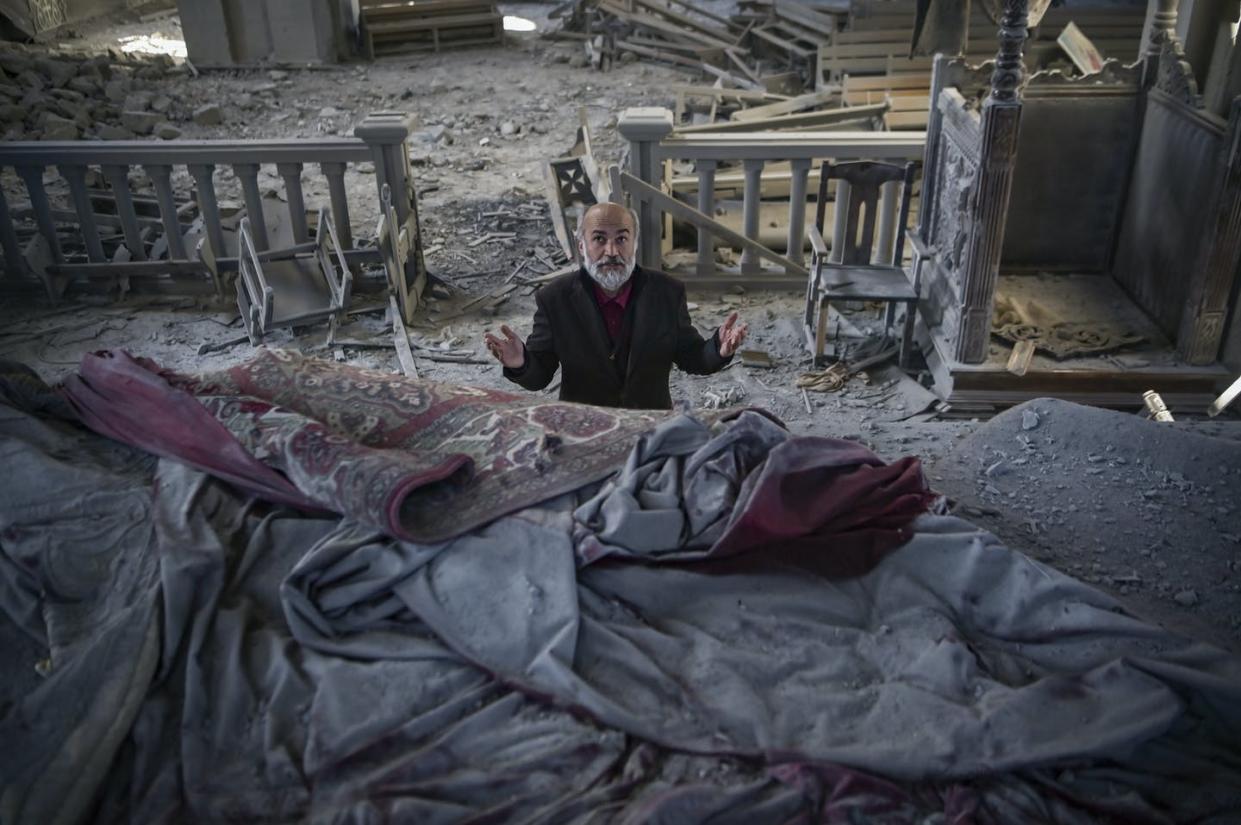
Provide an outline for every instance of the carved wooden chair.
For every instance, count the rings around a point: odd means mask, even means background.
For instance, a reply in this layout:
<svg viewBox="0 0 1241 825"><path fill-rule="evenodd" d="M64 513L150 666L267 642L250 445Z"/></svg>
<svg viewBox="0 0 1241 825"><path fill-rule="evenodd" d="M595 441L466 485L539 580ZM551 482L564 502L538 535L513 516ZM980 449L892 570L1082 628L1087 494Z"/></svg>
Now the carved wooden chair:
<svg viewBox="0 0 1241 825"><path fill-rule="evenodd" d="M812 247L811 268L807 286L804 325L808 345L817 365L824 360L830 304L834 302L876 301L887 303L884 320L886 334L892 334L898 304L906 304L905 320L899 341L900 364L907 367L911 348L916 304L919 293L920 267L916 267L912 280L901 264L914 178L919 164L911 161L904 166L868 161L837 163L824 162L821 170L815 223L807 228ZM893 243L892 250L874 250L882 185L894 181L902 183L897 225L881 227L880 237ZM834 236L830 253L824 240L823 231L829 182L834 179L848 183L847 188L838 185Z"/></svg>
<svg viewBox="0 0 1241 825"><path fill-rule="evenodd" d="M325 208L319 211L315 240L284 249L256 252L250 233L249 218L242 219L239 235L237 293L242 320L252 344L258 345L266 334L278 327L308 324L340 316L348 306L351 298L352 276L341 248L329 210Z"/></svg>

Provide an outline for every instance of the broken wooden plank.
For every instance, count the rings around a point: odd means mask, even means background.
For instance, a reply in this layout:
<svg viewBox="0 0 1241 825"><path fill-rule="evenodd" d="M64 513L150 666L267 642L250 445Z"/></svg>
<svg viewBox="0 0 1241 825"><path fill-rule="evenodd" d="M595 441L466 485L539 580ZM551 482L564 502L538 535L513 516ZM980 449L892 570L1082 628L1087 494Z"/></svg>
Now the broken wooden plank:
<svg viewBox="0 0 1241 825"><path fill-rule="evenodd" d="M759 256L767 259L785 268L788 273L809 276L808 270L790 259L771 250L759 243L735 232L712 218L664 193L660 190L625 172L619 172L619 178L626 191L638 198L691 223L719 239L755 252Z"/></svg>
<svg viewBox="0 0 1241 825"><path fill-rule="evenodd" d="M1035 342L1031 340L1021 340L1015 345L1009 358L1006 367L1007 372L1019 377L1026 375L1035 351Z"/></svg>
<svg viewBox="0 0 1241 825"><path fill-rule="evenodd" d="M738 110L732 114L730 119L734 121L748 121L791 114L813 109L830 104L839 100L842 93L840 85L831 85L818 91L793 97L786 100Z"/></svg>
<svg viewBox="0 0 1241 825"><path fill-rule="evenodd" d="M685 84L674 84L668 87L671 92L692 97L713 97L721 99L730 99L740 102L765 104L789 99L789 96L763 91L758 91L747 89L730 89L699 85Z"/></svg>
<svg viewBox="0 0 1241 825"><path fill-rule="evenodd" d="M704 24L688 16L675 11L654 0L630 0L634 6L645 8L674 22L696 31L701 34L719 41L737 43L736 38L731 32Z"/></svg>
<svg viewBox="0 0 1241 825"><path fill-rule="evenodd" d="M407 330L405 326L394 295L389 295L389 309L392 321L394 341L397 354L402 370L406 377L418 379L418 373L412 350L410 346Z"/></svg>
<svg viewBox="0 0 1241 825"><path fill-rule="evenodd" d="M712 123L680 127L675 130L677 135L704 133L714 134L759 131L773 131L785 129L798 129L880 118L888 112L889 104L886 101L865 106L847 107L790 114L747 120L736 120L724 123Z"/></svg>

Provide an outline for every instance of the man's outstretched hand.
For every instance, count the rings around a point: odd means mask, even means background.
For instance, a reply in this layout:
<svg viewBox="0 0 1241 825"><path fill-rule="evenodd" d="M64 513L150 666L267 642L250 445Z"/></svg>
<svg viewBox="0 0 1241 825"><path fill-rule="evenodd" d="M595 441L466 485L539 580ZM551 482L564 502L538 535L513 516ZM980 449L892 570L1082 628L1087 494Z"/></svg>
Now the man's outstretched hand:
<svg viewBox="0 0 1241 825"><path fill-rule="evenodd" d="M727 358L735 354L745 340L748 329L748 325L744 322L738 322L739 316L737 312L733 312L720 327L718 331L719 351L721 357Z"/></svg>
<svg viewBox="0 0 1241 825"><path fill-rule="evenodd" d="M485 343L491 354L507 368L514 369L520 369L524 364L524 344L521 338L506 325L502 325L500 330L504 338L497 337L489 332L485 334Z"/></svg>

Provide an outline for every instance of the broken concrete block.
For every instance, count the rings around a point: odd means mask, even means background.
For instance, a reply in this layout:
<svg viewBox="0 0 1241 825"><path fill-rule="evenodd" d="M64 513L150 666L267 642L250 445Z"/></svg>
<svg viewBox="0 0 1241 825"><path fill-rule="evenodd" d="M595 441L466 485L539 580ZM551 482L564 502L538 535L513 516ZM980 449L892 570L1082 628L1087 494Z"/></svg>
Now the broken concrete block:
<svg viewBox="0 0 1241 825"><path fill-rule="evenodd" d="M16 79L21 86L29 90L36 90L41 91L46 88L47 84L41 75L31 70L28 70L16 76Z"/></svg>
<svg viewBox="0 0 1241 825"><path fill-rule="evenodd" d="M14 51L4 50L0 52L0 67L8 74L15 76L32 69L34 64L32 58L22 52Z"/></svg>
<svg viewBox="0 0 1241 825"><path fill-rule="evenodd" d="M158 113L142 111L121 111L121 125L139 135L150 134L156 125L162 121L162 116Z"/></svg>
<svg viewBox="0 0 1241 825"><path fill-rule="evenodd" d="M223 121L223 112L220 106L212 104L196 108L193 113L193 120L196 124L206 126L220 125Z"/></svg>
<svg viewBox="0 0 1241 825"><path fill-rule="evenodd" d="M279 82L285 80L289 77L289 73L282 70L272 70L267 74L272 82Z"/></svg>
<svg viewBox="0 0 1241 825"><path fill-rule="evenodd" d="M1175 594L1174 601L1179 605L1185 607L1191 607L1195 606L1199 603L1200 599L1195 590L1191 589L1186 589Z"/></svg>
<svg viewBox="0 0 1241 825"><path fill-rule="evenodd" d="M166 122L162 122L156 126L154 132L157 137L163 140L173 140L179 138L182 134L181 130L170 123Z"/></svg>
<svg viewBox="0 0 1241 825"><path fill-rule="evenodd" d="M76 107L82 105L86 98L86 95L68 88L57 88L50 90L50 95L55 98Z"/></svg>
<svg viewBox="0 0 1241 825"><path fill-rule="evenodd" d="M65 88L72 90L87 96L98 96L102 90L102 84L98 78L87 75L80 75L73 78L67 83Z"/></svg>
<svg viewBox="0 0 1241 825"><path fill-rule="evenodd" d="M46 58L37 58L34 62L34 66L43 76L47 78L54 87L63 87L78 74L78 68L74 63Z"/></svg>
<svg viewBox="0 0 1241 825"><path fill-rule="evenodd" d="M73 121L49 112L44 115L43 122L43 132L40 139L47 140L75 140L79 134L78 125Z"/></svg>
<svg viewBox="0 0 1241 825"><path fill-rule="evenodd" d="M512 136L516 134L520 131L520 127L515 124L511 121L504 121L500 126L500 133L504 136Z"/></svg>
<svg viewBox="0 0 1241 825"><path fill-rule="evenodd" d="M124 111L139 112L148 110L151 106L152 99L153 95L148 92L136 91L128 94L124 99L121 106Z"/></svg>
<svg viewBox="0 0 1241 825"><path fill-rule="evenodd" d="M447 129L442 125L435 125L427 128L415 131L410 134L410 142L432 144L439 142L447 134Z"/></svg>
<svg viewBox="0 0 1241 825"><path fill-rule="evenodd" d="M84 76L96 76L105 82L111 80L113 73L111 61L105 55L100 55L83 62L80 66L80 73Z"/></svg>
<svg viewBox="0 0 1241 825"><path fill-rule="evenodd" d="M108 100L119 103L125 99L128 94L130 86L130 81L125 78L116 78L107 82L104 88L104 95Z"/></svg>
<svg viewBox="0 0 1241 825"><path fill-rule="evenodd" d="M160 95L151 100L149 108L153 111L161 113L166 113L172 107L172 99L165 95Z"/></svg>
<svg viewBox="0 0 1241 825"><path fill-rule="evenodd" d="M96 121L105 122L116 122L120 116L120 109L112 103L96 102L91 108L91 113Z"/></svg>
<svg viewBox="0 0 1241 825"><path fill-rule="evenodd" d="M104 140L130 140L136 137L133 133L123 127L112 124L102 124L96 130L96 135Z"/></svg>

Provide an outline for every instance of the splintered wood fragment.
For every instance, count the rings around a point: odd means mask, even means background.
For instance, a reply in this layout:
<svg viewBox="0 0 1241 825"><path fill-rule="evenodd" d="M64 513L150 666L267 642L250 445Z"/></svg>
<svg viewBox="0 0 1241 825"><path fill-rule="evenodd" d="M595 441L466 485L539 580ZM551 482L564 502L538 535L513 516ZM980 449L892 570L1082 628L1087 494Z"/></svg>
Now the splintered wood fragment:
<svg viewBox="0 0 1241 825"><path fill-rule="evenodd" d="M527 267L529 263L529 259L523 259L505 279L506 284L511 283L513 279Z"/></svg>
<svg viewBox="0 0 1241 825"><path fill-rule="evenodd" d="M473 307L485 301L490 301L504 297L519 288L520 284L514 283L502 287L495 291L478 296L467 302L450 314L433 319L436 324L442 324L449 320L453 320L464 315Z"/></svg>
<svg viewBox="0 0 1241 825"><path fill-rule="evenodd" d="M482 302L505 296L516 289L518 285L507 285L491 293L485 294L470 300L460 308L459 312L466 310Z"/></svg>
<svg viewBox="0 0 1241 825"><path fill-rule="evenodd" d="M447 363L486 365L493 362L470 355L465 357L448 354L431 352L429 353L420 353L420 357L431 361Z"/></svg>
<svg viewBox="0 0 1241 825"><path fill-rule="evenodd" d="M1008 372L1016 376L1024 376L1029 368L1035 349L1035 343L1031 340L1022 340L1015 345L1006 366Z"/></svg>
<svg viewBox="0 0 1241 825"><path fill-rule="evenodd" d="M775 364L769 353L764 350L742 350L738 352L740 358L743 365L747 367L767 369L774 368Z"/></svg>
<svg viewBox="0 0 1241 825"><path fill-rule="evenodd" d="M467 245L471 248L476 247L482 244L499 241L515 239L518 235L514 232L492 232L476 239Z"/></svg>
<svg viewBox="0 0 1241 825"><path fill-rule="evenodd" d="M417 379L419 376L407 332L394 296L389 296L389 309L392 321L395 347L402 370L406 377Z"/></svg>
<svg viewBox="0 0 1241 825"><path fill-rule="evenodd" d="M536 278L525 279L527 284L542 284L548 282L564 275L576 272L580 267L576 264L572 264L556 269L544 275L539 276Z"/></svg>

